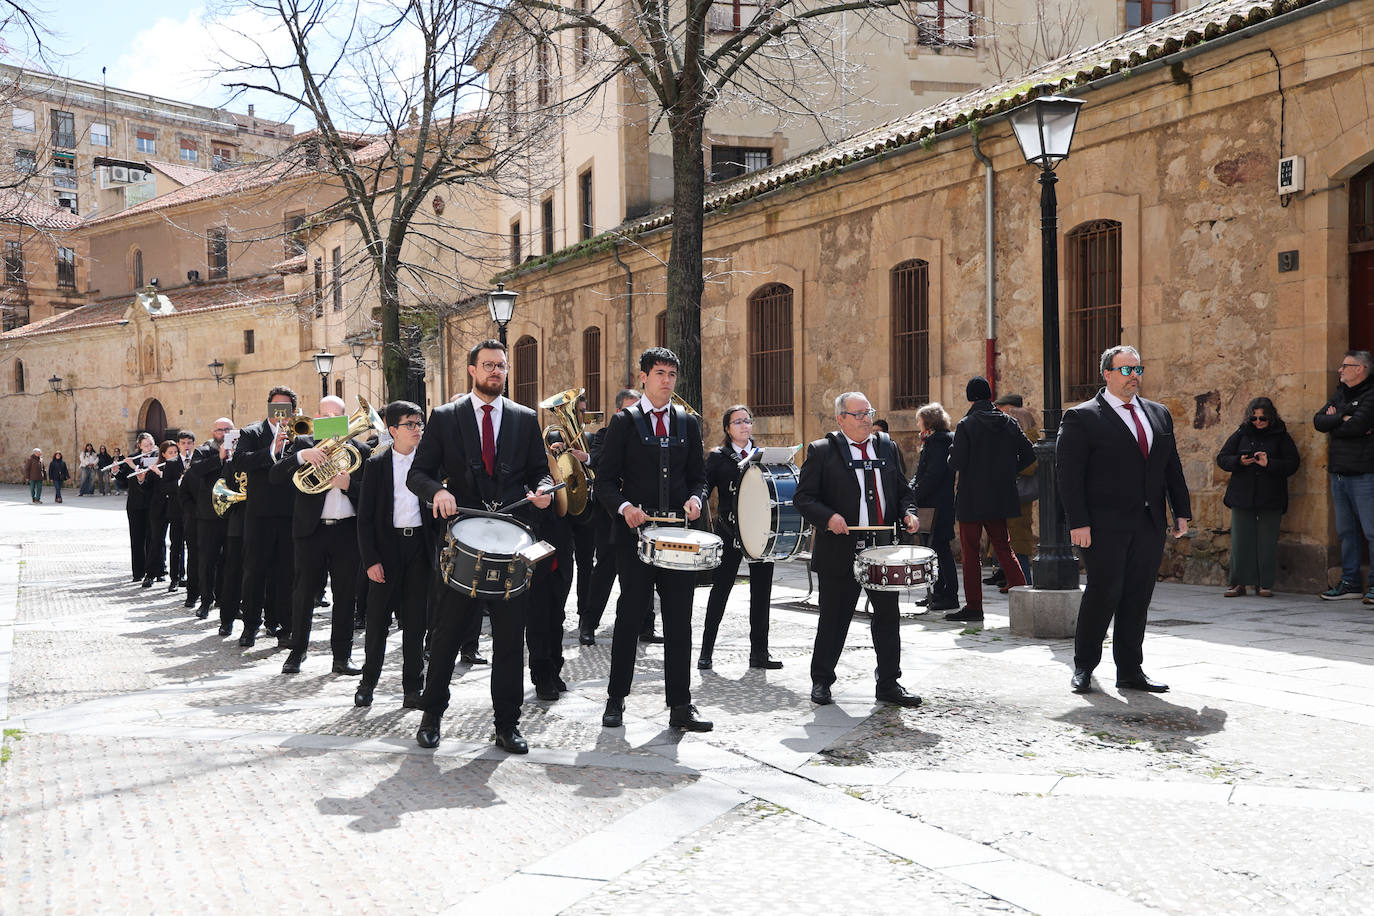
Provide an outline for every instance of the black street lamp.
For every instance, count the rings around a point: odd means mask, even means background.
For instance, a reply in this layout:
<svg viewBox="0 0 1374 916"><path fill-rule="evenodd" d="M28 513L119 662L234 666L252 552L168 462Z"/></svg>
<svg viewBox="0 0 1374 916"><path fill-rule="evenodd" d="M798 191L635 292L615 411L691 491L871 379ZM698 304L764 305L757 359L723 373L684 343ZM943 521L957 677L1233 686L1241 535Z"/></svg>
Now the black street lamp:
<svg viewBox="0 0 1374 916"><path fill-rule="evenodd" d="M331 371L336 356L330 352L323 346L320 351L312 356L316 370L321 376L321 397L329 396L328 383L328 377Z"/></svg>
<svg viewBox="0 0 1374 916"><path fill-rule="evenodd" d="M217 358L208 365L217 384L229 384L232 390L231 399L230 420L234 419L234 411L236 407L236 374L231 374L225 378L224 372L227 365Z"/></svg>
<svg viewBox="0 0 1374 916"><path fill-rule="evenodd" d="M1062 410L1058 283L1056 166L1068 157L1082 100L1053 96L1043 96L1010 113L1012 129L1027 163L1040 167L1042 250L1042 339L1044 386L1044 435L1034 446L1038 467L1037 475L1040 495L1040 526L1038 550L1032 561L1032 578L1035 589L1072 590L1078 589L1078 563L1070 547L1067 526L1061 510L1056 483L1057 440Z"/></svg>
<svg viewBox="0 0 1374 916"><path fill-rule="evenodd" d="M496 289L488 293L488 300L489 314L498 327L498 333L499 339L503 344L507 343L507 327L513 316L514 307L518 292L506 290L503 283L498 283Z"/></svg>
<svg viewBox="0 0 1374 916"><path fill-rule="evenodd" d="M73 433L75 445L74 454L80 455L81 451L78 423L78 407L75 398L75 390L71 387L63 387L63 378L55 374L48 380L52 390L60 396L70 396L73 401Z"/></svg>

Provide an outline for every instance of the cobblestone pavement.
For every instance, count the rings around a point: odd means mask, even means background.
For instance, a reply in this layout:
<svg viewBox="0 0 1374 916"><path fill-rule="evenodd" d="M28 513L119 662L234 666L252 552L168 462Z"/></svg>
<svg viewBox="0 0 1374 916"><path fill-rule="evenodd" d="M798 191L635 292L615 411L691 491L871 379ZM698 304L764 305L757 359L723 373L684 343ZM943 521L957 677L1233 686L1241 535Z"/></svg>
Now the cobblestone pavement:
<svg viewBox="0 0 1374 916"><path fill-rule="evenodd" d="M779 566L770 643L782 671L748 669L747 588L735 589L711 672L694 672L694 699L716 731L687 737L666 728L660 646L644 647L623 730L600 728L609 652L609 616L596 647L566 646L569 694L554 704L528 697L521 725L533 752L513 759L491 747L488 671L459 667L440 749L422 752L412 740L420 713L401 710L396 644L371 709L352 707L353 679L329 675L325 610L300 676L280 675L281 652L267 639L247 652L181 607L181 595L129 584L122 499L95 497L33 507L20 487L0 487L0 788L0 914L306 912L726 913L751 908L800 913L1365 913L1374 888L1374 795L1367 748L1374 742L1374 608L1298 595L1224 600L1216 588L1160 586L1146 643L1147 671L1175 688L1163 696L1116 691L1104 664L1096 694L1068 692L1070 643L1012 637L1001 596L988 596L986 629L968 629L903 608L903 683L926 699L918 711L872 705L873 653L864 615L856 616L831 707L810 704L808 663L815 616L803 569Z"/></svg>

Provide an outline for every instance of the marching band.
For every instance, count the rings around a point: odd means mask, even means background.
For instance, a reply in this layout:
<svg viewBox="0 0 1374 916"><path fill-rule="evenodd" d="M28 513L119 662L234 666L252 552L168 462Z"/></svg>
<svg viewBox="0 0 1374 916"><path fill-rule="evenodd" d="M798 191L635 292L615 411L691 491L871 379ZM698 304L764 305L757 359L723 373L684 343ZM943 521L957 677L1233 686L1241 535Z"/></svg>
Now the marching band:
<svg viewBox="0 0 1374 916"><path fill-rule="evenodd" d="M741 562L749 564L749 667L781 669L768 650L773 564L809 553L819 584L820 613L811 663L812 702L829 705L836 666L861 592L868 597L877 665L875 696L878 702L913 708L922 701L902 688L896 591L933 581L937 564L933 550L893 542L920 527L899 447L873 424L874 412L861 392L845 392L834 402L837 430L807 445L807 459L798 469L792 448L759 447L749 406L733 405L722 415L720 444L703 456L701 419L676 393L678 358L662 347L641 354L638 388L619 391L614 412L589 436L583 389L568 389L539 403L556 421L540 429L538 413L504 396L508 363L505 343L484 339L468 352L469 392L435 409L426 421L419 405L398 399L378 413L362 398L351 418L341 397L324 397L314 419L301 410L296 392L278 385L269 392L266 417L241 429L220 417L203 445L189 431L159 446L147 432L138 437L136 454L116 460L111 473L127 485L132 581L146 588L171 576L169 591L186 586L185 606L203 620L218 606L220 637L242 622L238 646L253 647L261 624L288 651L282 674L299 673L309 647L312 618L327 578L332 592L330 643L333 674L360 676L353 703L372 706L393 621L401 634L402 706L424 712L415 739L422 748L438 746L455 663L479 664L472 638L487 617L492 639L491 688L495 744L513 754L529 750L519 730L525 660L537 699L554 703L568 687L561 677L567 601L575 593L579 643L593 647L612 583L619 582L602 727L620 728L655 593L662 622L664 690L670 728L710 732L691 700L693 589L708 576L711 583L696 668L711 670L716 639ZM718 496L714 525L696 526L713 491ZM363 665L352 661L354 626L363 628Z"/></svg>

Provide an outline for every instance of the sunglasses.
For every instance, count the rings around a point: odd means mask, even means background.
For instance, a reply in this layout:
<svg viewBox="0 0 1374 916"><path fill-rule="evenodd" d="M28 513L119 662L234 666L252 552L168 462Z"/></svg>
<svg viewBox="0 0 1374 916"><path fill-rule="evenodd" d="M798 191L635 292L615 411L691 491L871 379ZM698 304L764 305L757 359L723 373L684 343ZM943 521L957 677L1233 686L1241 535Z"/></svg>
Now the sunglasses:
<svg viewBox="0 0 1374 916"><path fill-rule="evenodd" d="M1118 372L1122 376L1128 378L1133 375L1139 377L1143 376L1145 369L1143 365L1125 366L1111 368L1106 372Z"/></svg>

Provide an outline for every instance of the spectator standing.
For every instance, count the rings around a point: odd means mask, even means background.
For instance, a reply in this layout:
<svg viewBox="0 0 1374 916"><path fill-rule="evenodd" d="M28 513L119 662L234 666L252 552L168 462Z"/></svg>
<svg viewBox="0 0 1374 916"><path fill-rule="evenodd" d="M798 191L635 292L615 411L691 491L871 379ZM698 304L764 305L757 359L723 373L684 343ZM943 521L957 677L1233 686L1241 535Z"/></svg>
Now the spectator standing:
<svg viewBox="0 0 1374 916"><path fill-rule="evenodd" d="M1033 508L1038 496L1038 461L1033 463L1019 471L1016 481L1018 498L1020 502L1020 515L1008 520L1009 538L1013 551L1016 555L1028 584L1033 584L1030 557L1037 544L1037 538L1032 529ZM1020 404L1009 403L998 408L1014 419L1028 440L1032 444L1040 438L1036 418L1032 410ZM999 590L1005 593L1009 588L1004 582ZM1020 395L1003 396L1013 397L1020 401Z"/></svg>
<svg viewBox="0 0 1374 916"><path fill-rule="evenodd" d="M70 473L61 452L56 451L48 467L47 475L53 486L55 494L55 503L63 503L62 492L63 485L70 477Z"/></svg>
<svg viewBox="0 0 1374 916"><path fill-rule="evenodd" d="M82 452L79 461L79 466L81 475L78 496L84 496L93 495L96 485L98 456L92 443L88 442Z"/></svg>
<svg viewBox="0 0 1374 916"><path fill-rule="evenodd" d="M1296 446L1271 400L1264 396L1249 401L1242 424L1228 439L1216 457L1217 466L1231 474L1223 503L1231 509L1231 540L1229 588L1224 593L1225 597L1245 596L1247 587L1254 584L1260 597L1272 597L1277 561L1277 548L1281 519L1288 506L1288 478L1298 470L1300 459Z"/></svg>
<svg viewBox="0 0 1374 916"><path fill-rule="evenodd" d="M970 411L957 423L948 464L958 474L955 509L963 560L965 605L960 611L944 615L947 621L981 622L983 618L981 566L978 560L982 533L986 531L1002 569L1006 572L1008 588L1027 584L1023 572L1011 549L1006 520L1019 516L1021 510L1015 482L1018 472L1034 462L1030 444L1015 421L992 405L990 385L984 377L976 376L965 386Z"/></svg>
<svg viewBox="0 0 1374 916"><path fill-rule="evenodd" d="M111 467L115 460L109 453L106 446L102 444L99 448L97 456L98 485L102 496L109 494L111 487Z"/></svg>
<svg viewBox="0 0 1374 916"><path fill-rule="evenodd" d="M32 504L41 504L42 488L45 472L42 460L42 450L35 447L26 461L24 469L25 479L29 484Z"/></svg>
<svg viewBox="0 0 1374 916"><path fill-rule="evenodd" d="M1327 434L1329 445L1328 470L1341 558L1341 581L1320 595L1323 599L1336 600L1358 597L1362 591L1361 558L1361 535L1374 551L1374 358L1366 350L1350 350L1345 353L1338 368L1338 382L1332 397L1313 416L1315 430ZM1364 604L1374 605L1374 586L1364 593Z"/></svg>
<svg viewBox="0 0 1374 916"><path fill-rule="evenodd" d="M958 609L958 588L952 546L955 530L955 475L949 466L949 453L954 437L950 429L952 419L940 403L936 402L924 406L917 412L916 429L921 441L921 449L911 486L918 509L933 509L933 520L927 536L929 545L936 553L938 567L936 580L929 598L923 601L931 611L952 611Z"/></svg>
<svg viewBox="0 0 1374 916"><path fill-rule="evenodd" d="M122 448L116 445L112 459L110 470L116 494L126 492L128 488L128 478L124 473L114 473L128 465L122 463L126 457L122 452Z"/></svg>

